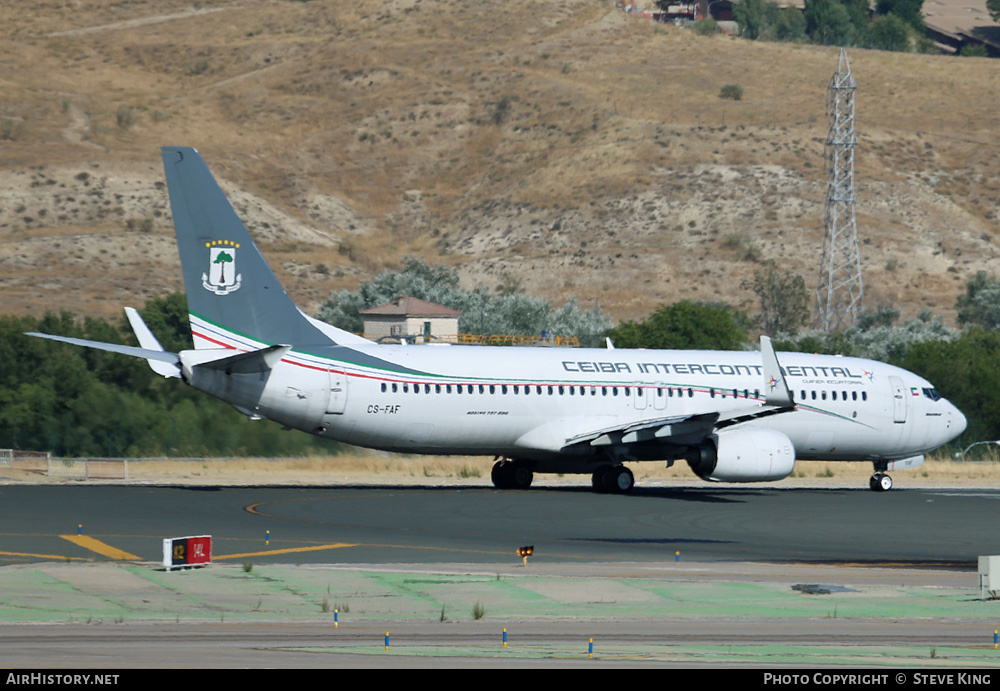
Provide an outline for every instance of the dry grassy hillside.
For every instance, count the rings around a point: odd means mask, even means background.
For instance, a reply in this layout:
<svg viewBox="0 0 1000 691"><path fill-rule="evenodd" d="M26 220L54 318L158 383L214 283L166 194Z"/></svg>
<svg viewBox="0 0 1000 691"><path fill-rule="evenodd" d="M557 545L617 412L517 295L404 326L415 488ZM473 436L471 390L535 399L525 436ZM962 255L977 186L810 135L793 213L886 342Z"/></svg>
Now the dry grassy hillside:
<svg viewBox="0 0 1000 691"><path fill-rule="evenodd" d="M468 285L494 286L507 273L532 294L559 302L572 295L621 319L642 317L658 304L683 298L727 300L753 309L740 283L766 257L802 274L812 289L817 280L826 184L823 165L825 91L838 60L834 48L759 43L659 26L626 16L605 0L372 0L335 1L23 0L4 4L0 61L0 312L37 313L62 306L102 317L181 287L158 151L162 144L196 145L227 189L295 300L312 311L332 289L349 288L410 253L457 266ZM998 146L1000 61L857 51L849 53L858 88L858 219L868 302L894 302L909 316L926 306L952 320L955 298L975 270L1000 271L996 263L1000 181ZM730 82L744 87L742 101L721 100L719 88Z"/></svg>

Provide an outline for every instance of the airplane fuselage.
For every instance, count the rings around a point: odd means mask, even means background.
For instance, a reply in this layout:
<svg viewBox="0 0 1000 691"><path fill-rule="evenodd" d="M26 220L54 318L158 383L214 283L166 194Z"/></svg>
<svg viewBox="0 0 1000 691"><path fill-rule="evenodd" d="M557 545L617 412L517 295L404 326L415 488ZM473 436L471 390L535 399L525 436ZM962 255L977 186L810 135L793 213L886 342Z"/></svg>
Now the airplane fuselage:
<svg viewBox="0 0 1000 691"><path fill-rule="evenodd" d="M416 453L486 454L538 459L600 452L592 444L570 449L565 442L587 431L667 418L682 418L764 404L766 392L759 352L374 345L293 350L270 375L275 384L261 396L255 390L244 403L251 410L288 426L344 442L378 449ZM782 352L781 362L797 410L743 425L778 430L793 442L797 458L807 460L861 460L896 459L925 453L954 437L965 418L924 379L894 366L864 359ZM673 450L659 445L665 459Z"/></svg>
<svg viewBox="0 0 1000 691"><path fill-rule="evenodd" d="M176 377L253 417L268 418L288 427L367 448L415 453L499 455L491 476L497 488L527 488L534 472L590 473L596 491L628 492L635 481L625 461L684 460L699 477L712 481L752 482L778 480L791 474L796 459L865 460L873 462L872 489L883 491L892 487L885 470L918 465L926 452L960 435L966 419L923 378L899 368L871 360L793 353L776 354L769 338L762 336L760 352L380 345L307 316L292 303L197 151L189 147L163 147L162 154L196 349L168 354L134 310L126 310L141 348L42 334L33 335L142 358L161 376Z"/></svg>

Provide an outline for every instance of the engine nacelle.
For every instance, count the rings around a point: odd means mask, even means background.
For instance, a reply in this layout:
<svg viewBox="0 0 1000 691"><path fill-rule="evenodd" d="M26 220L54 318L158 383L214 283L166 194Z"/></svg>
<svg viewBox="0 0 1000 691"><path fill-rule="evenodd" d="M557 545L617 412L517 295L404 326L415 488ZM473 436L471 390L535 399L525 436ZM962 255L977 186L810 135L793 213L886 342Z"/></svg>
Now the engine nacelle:
<svg viewBox="0 0 1000 691"><path fill-rule="evenodd" d="M794 446L787 436L779 432L767 429L746 428L733 430L725 430L705 441L699 449L698 457L687 459L691 469L701 478L708 481L743 482L777 481L786 477L794 470L795 454Z"/></svg>

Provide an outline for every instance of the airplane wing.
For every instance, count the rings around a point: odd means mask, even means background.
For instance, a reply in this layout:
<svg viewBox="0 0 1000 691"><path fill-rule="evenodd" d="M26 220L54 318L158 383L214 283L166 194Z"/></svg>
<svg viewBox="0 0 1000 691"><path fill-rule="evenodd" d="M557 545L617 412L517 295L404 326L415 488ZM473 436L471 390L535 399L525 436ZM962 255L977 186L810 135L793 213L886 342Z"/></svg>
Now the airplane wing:
<svg viewBox="0 0 1000 691"><path fill-rule="evenodd" d="M663 436L672 436L682 432L696 433L702 430L711 430L719 413L700 415L676 416L656 418L628 424L611 426L578 434L565 440L565 447L588 442L591 446L604 446L614 444L626 444L650 441Z"/></svg>

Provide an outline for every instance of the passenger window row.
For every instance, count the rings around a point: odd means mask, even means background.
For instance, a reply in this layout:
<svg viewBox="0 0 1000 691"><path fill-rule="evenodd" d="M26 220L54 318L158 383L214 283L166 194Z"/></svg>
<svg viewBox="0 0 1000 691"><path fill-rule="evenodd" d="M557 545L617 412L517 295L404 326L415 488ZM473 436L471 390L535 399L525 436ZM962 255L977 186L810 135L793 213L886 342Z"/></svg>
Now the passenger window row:
<svg viewBox="0 0 1000 691"><path fill-rule="evenodd" d="M646 396L646 391L641 387L620 386L568 385L517 385L449 384L389 383L382 382L381 393L446 394L498 394L546 395L595 396L599 395L607 397L630 396L634 392L639 396ZM713 399L717 396L737 398L760 398L760 391L744 389L720 390L710 389L709 394ZM672 387L655 387L657 398L672 397L693 397L695 392L694 388Z"/></svg>
<svg viewBox="0 0 1000 691"><path fill-rule="evenodd" d="M829 400L837 400L846 401L850 400L855 401L859 400L859 396L857 391L851 391L850 394L846 391L831 390L829 393ZM801 396L799 400L803 401L808 400L828 400L828 393L826 390L819 391L813 390L809 391L801 390ZM867 401L867 391L861 391L860 400Z"/></svg>

